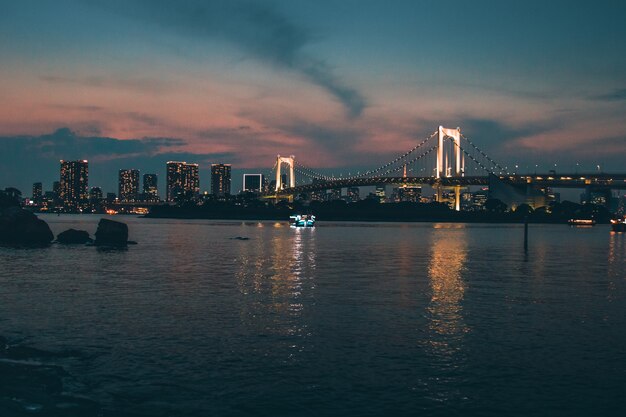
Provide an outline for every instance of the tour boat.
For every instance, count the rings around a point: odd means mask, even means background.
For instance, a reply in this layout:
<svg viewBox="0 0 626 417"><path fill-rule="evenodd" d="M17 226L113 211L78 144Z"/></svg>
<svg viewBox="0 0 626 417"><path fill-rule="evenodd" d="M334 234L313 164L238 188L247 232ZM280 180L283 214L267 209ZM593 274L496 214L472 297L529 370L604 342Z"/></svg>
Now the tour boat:
<svg viewBox="0 0 626 417"><path fill-rule="evenodd" d="M611 222L612 231L617 232L626 232L626 216L625 216L620 219L612 219Z"/></svg>
<svg viewBox="0 0 626 417"><path fill-rule="evenodd" d="M315 221L315 216L310 214L309 215L305 214L298 214L290 216L290 223L292 227L314 227Z"/></svg>
<svg viewBox="0 0 626 417"><path fill-rule="evenodd" d="M568 219L568 224L572 226L592 226L596 224L596 221L593 219Z"/></svg>

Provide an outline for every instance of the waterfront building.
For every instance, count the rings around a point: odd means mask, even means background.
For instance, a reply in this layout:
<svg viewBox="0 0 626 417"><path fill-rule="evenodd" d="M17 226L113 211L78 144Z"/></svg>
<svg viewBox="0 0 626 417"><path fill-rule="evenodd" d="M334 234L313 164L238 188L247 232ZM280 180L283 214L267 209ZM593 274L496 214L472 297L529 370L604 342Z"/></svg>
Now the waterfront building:
<svg viewBox="0 0 626 417"><path fill-rule="evenodd" d="M256 192L262 192L263 190L265 179L263 174L243 174L243 191Z"/></svg>
<svg viewBox="0 0 626 417"><path fill-rule="evenodd" d="M158 179L157 174L144 174L143 179L143 193L145 201L159 201L158 192Z"/></svg>
<svg viewBox="0 0 626 417"><path fill-rule="evenodd" d="M331 189L326 195L326 201L332 201L341 200L341 190L340 188L338 189Z"/></svg>
<svg viewBox="0 0 626 417"><path fill-rule="evenodd" d="M326 190L321 190L317 191L314 191L310 193L309 199L312 201L324 201L326 197ZM324 182L324 180L319 178L313 178L312 183L316 184Z"/></svg>
<svg viewBox="0 0 626 417"><path fill-rule="evenodd" d="M170 161L166 163L166 200L170 202L195 199L199 193L199 168L198 164L183 162Z"/></svg>
<svg viewBox="0 0 626 417"><path fill-rule="evenodd" d="M54 181L53 184L52 192L53 192L55 196L54 198L58 203L60 200L60 181Z"/></svg>
<svg viewBox="0 0 626 417"><path fill-rule="evenodd" d="M421 196L422 190L420 186L403 186L401 187L394 188L392 195L392 201L397 202L419 202Z"/></svg>
<svg viewBox="0 0 626 417"><path fill-rule="evenodd" d="M61 160L60 165L59 198L64 207L71 210L78 210L88 203L88 160L67 161Z"/></svg>
<svg viewBox="0 0 626 417"><path fill-rule="evenodd" d="M90 202L98 202L102 200L103 198L103 193L101 188L99 187L91 187L89 194L89 198Z"/></svg>
<svg viewBox="0 0 626 417"><path fill-rule="evenodd" d="M359 187L351 187L347 188L347 201L350 202L358 202L360 199L360 191Z"/></svg>
<svg viewBox="0 0 626 417"><path fill-rule="evenodd" d="M119 172L118 191L118 195L120 202L133 202L138 201L139 193L139 180L140 174L139 170L135 169L120 169Z"/></svg>
<svg viewBox="0 0 626 417"><path fill-rule="evenodd" d="M386 194L385 187L384 185L377 185L375 189L375 194L378 198L380 203L384 203L386 198Z"/></svg>
<svg viewBox="0 0 626 417"><path fill-rule="evenodd" d="M43 190L42 183L40 182L35 182L34 184L33 182L32 193L32 199L34 204L39 204L42 202L43 194Z"/></svg>
<svg viewBox="0 0 626 417"><path fill-rule="evenodd" d="M484 210L485 208L486 201L487 201L489 197L489 193L488 188L484 188L479 191L473 193L473 201L472 205L474 210Z"/></svg>
<svg viewBox="0 0 626 417"><path fill-rule="evenodd" d="M211 191L213 195L219 196L223 196L230 195L231 185L231 164L211 164Z"/></svg>

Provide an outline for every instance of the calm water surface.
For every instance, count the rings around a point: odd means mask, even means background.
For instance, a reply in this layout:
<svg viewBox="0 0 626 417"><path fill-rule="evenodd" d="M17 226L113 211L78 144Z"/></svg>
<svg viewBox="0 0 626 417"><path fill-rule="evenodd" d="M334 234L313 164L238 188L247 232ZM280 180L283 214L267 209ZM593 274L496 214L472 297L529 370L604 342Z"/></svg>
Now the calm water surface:
<svg viewBox="0 0 626 417"><path fill-rule="evenodd" d="M321 416L419 415L552 416L626 415L626 236L611 234L607 225L583 229L557 225L530 225L530 251L523 253L520 225L386 224L321 223L314 229L290 229L286 223L228 222L117 217L129 224L131 239L140 242L124 251L103 251L94 247L57 245L35 250L0 248L0 334L13 343L53 352L71 350L80 354L48 359L66 370L64 388L69 394L94 400L106 411L148 416ZM55 234L72 226L94 233L99 216L43 216ZM250 240L231 239L243 235Z"/></svg>

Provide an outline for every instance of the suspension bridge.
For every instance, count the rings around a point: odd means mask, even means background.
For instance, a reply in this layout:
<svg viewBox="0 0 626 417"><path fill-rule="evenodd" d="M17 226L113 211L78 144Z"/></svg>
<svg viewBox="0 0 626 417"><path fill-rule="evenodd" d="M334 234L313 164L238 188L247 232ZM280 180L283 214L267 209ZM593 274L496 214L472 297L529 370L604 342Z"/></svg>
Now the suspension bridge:
<svg viewBox="0 0 626 417"><path fill-rule="evenodd" d="M418 185L428 185L435 189L435 201L442 201L443 191L454 191L456 210L460 210L460 194L462 188L470 186L487 186L496 178L505 184L539 188L579 188L592 187L604 189L626 189L626 174L584 173L561 173L557 175L554 170L547 173L523 174L511 173L475 144L474 141L462 134L460 128L446 128L442 126L406 152L374 169L348 176L338 176L325 175L298 162L293 155L287 157L278 155L272 171L275 176L275 187L266 193L266 197L281 198L288 198L305 193L350 187L373 186L392 184L401 186ZM299 176L297 185L296 174Z"/></svg>

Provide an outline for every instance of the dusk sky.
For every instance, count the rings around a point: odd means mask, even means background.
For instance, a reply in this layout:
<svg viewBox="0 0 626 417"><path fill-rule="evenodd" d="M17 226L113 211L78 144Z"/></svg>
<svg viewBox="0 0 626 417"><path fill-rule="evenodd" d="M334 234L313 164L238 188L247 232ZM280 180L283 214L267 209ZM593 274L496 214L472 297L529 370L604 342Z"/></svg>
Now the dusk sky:
<svg viewBox="0 0 626 417"><path fill-rule="evenodd" d="M165 160L184 160L201 163L201 190L209 189L207 171L210 163L232 163L236 169L270 169L277 154L292 155L307 166L339 172L377 166L420 142L440 125L457 127L503 165L554 167L571 172L576 163L592 171L599 163L606 172L626 169L626 1L433 1L301 0L278 1L154 0L0 0L0 187L17 186L28 196L33 181L43 181L46 191L58 177L59 159L90 159L90 183L115 191L118 168L136 168L164 176Z"/></svg>

